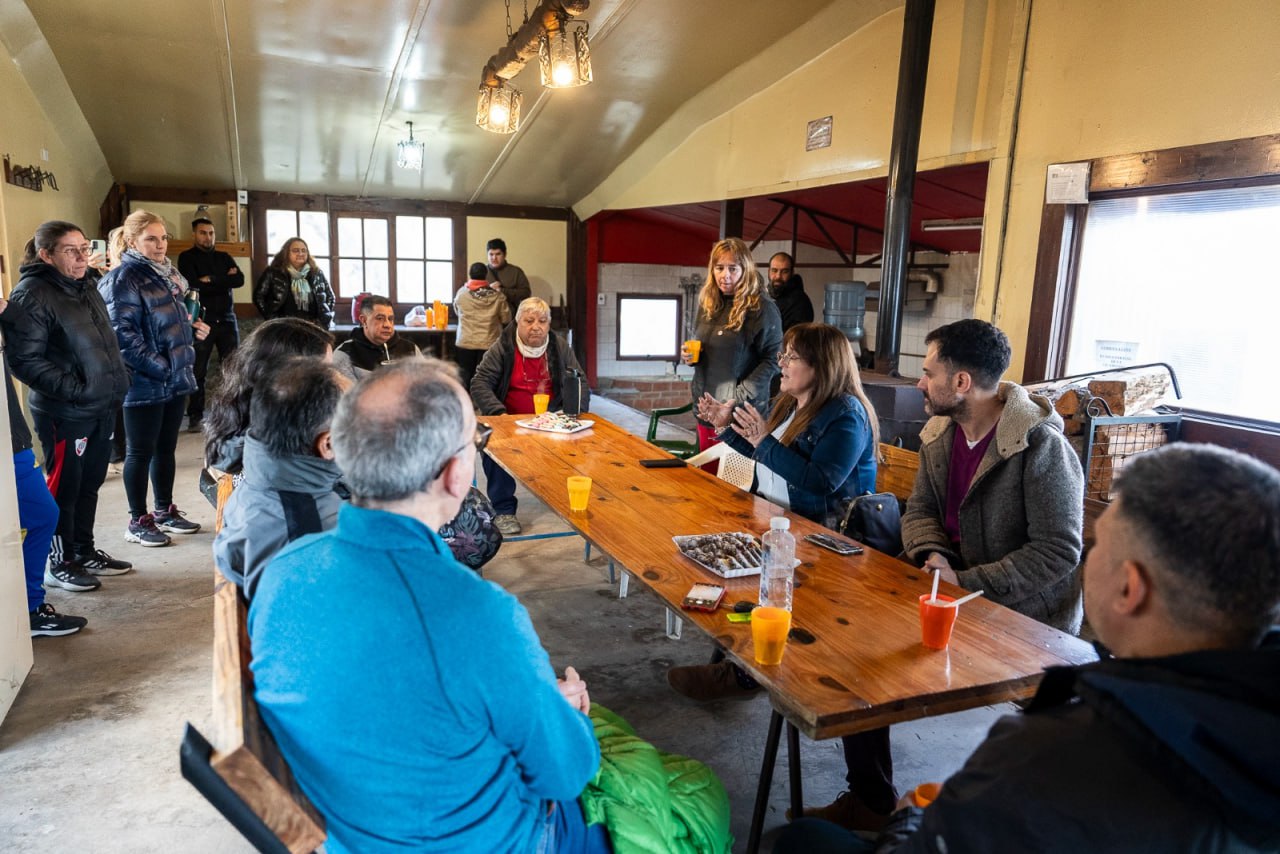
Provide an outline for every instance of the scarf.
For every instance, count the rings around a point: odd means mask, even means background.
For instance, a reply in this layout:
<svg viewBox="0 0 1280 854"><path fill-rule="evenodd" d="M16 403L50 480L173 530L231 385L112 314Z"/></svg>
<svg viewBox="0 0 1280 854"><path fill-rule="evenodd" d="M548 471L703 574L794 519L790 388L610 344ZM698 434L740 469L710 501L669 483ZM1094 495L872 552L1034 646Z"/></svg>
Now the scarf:
<svg viewBox="0 0 1280 854"><path fill-rule="evenodd" d="M515 337L516 345L525 359L538 359L543 357L551 340L551 334L549 330L547 341L542 345L536 348L527 346L520 338L518 331Z"/></svg>
<svg viewBox="0 0 1280 854"><path fill-rule="evenodd" d="M172 295L181 301L189 289L187 281L167 257L161 262L155 261L131 248L124 252L122 259L131 259L147 265L153 271L167 284Z"/></svg>
<svg viewBox="0 0 1280 854"><path fill-rule="evenodd" d="M287 266L286 270L290 274L292 291L296 307L303 311L309 311L311 307L311 287L308 277L310 270L309 264L304 264L301 270L296 270L291 266Z"/></svg>

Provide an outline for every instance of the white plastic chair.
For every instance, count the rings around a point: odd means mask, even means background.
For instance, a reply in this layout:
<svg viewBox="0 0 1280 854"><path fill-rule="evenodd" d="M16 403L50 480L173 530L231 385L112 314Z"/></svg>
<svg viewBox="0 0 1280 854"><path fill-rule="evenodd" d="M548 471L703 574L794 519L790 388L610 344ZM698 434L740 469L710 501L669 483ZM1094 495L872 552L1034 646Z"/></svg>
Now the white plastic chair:
<svg viewBox="0 0 1280 854"><path fill-rule="evenodd" d="M721 442L685 461L691 466L700 466L719 459L718 477L728 483L745 491L749 491L754 481L755 471L755 461L736 452L728 444Z"/></svg>

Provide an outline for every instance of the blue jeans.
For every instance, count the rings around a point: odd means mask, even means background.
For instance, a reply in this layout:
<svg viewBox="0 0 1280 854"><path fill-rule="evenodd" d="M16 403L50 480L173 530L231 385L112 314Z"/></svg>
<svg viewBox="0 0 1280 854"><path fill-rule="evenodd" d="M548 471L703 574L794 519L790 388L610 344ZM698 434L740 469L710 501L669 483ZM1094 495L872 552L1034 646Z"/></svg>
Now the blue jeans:
<svg viewBox="0 0 1280 854"><path fill-rule="evenodd" d="M515 515L518 504L515 494L516 488L516 481L487 454L481 454L482 466L487 482L487 493L497 515Z"/></svg>
<svg viewBox="0 0 1280 854"><path fill-rule="evenodd" d="M37 466L32 449L26 449L14 455L15 476L20 524L24 532L22 549L27 590L28 610L33 611L44 603L43 572L59 517L59 508L49 490L42 470Z"/></svg>
<svg viewBox="0 0 1280 854"><path fill-rule="evenodd" d="M587 827L580 803L576 800L547 803L548 813L545 819L543 833L537 847L537 854L610 854L612 849L606 829L600 823Z"/></svg>

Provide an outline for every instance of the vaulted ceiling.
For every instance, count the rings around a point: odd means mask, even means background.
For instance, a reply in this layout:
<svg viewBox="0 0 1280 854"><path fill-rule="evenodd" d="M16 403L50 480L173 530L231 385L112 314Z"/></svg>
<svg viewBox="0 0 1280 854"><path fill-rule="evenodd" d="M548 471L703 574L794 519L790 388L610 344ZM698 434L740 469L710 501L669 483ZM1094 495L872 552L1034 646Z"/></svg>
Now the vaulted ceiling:
<svg viewBox="0 0 1280 854"><path fill-rule="evenodd" d="M553 91L541 88L535 63L514 80L525 94L525 126L513 137L478 130L473 121L481 68L506 42L506 8L502 0L209 0L175 3L170 0L25 0L118 181L152 186L227 188L566 206L583 198L685 104L762 52L776 51L770 71L779 78L810 59L822 44L776 46L802 22L837 1L851 32L898 3L880 0L592 0L582 19L589 21L596 82L584 89ZM426 146L425 167L420 174L396 168L396 142L406 137L409 120ZM521 24L523 4L518 0L510 8L514 28Z"/></svg>

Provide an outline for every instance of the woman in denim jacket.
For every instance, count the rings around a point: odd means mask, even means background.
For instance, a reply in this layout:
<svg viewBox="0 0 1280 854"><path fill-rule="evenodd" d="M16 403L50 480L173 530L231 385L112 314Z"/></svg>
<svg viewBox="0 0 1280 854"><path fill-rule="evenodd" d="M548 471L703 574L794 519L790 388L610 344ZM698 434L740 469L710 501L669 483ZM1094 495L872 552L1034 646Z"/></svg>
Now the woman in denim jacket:
<svg viewBox="0 0 1280 854"><path fill-rule="evenodd" d="M751 404L736 406L734 401L719 402L707 393L698 401L698 417L720 429L718 439L757 462L752 492L821 524L828 524L848 499L875 490L879 434L876 414L863 389L849 342L838 328L825 324L798 324L787 331L778 360L782 375L780 391L766 419Z"/></svg>

